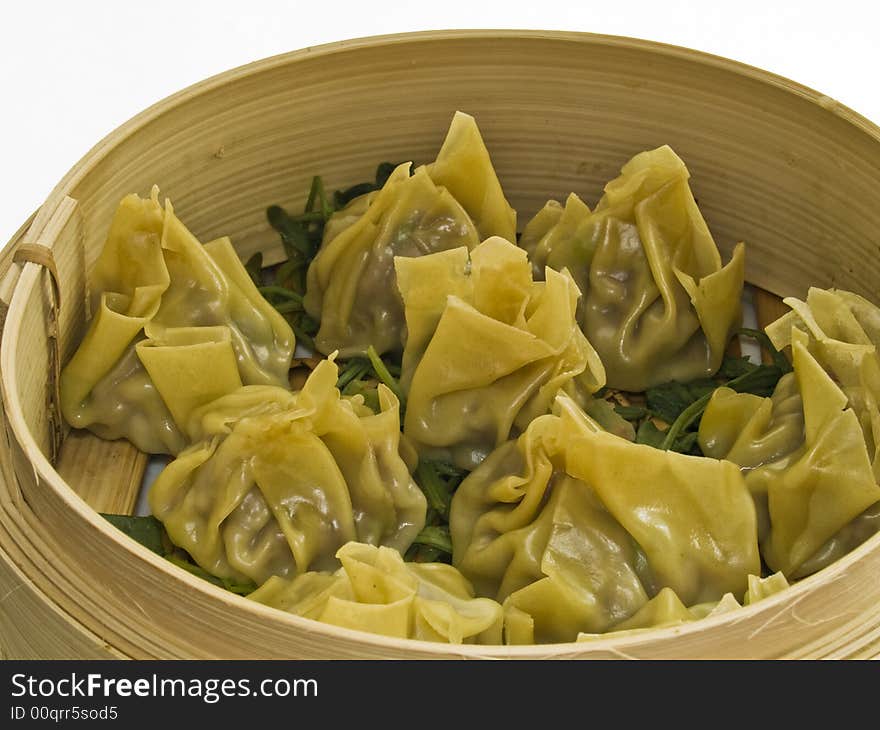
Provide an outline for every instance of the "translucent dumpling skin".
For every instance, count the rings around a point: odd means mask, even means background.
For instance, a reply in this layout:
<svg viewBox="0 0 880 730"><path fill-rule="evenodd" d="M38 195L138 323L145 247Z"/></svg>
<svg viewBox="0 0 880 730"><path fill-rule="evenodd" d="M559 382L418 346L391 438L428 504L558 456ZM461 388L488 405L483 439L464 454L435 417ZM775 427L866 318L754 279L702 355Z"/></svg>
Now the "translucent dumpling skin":
<svg viewBox="0 0 880 730"><path fill-rule="evenodd" d="M789 583L781 573L776 573L765 578L754 575L748 575L748 587L741 601L732 593L725 593L720 599L687 606L683 603L674 590L666 586L631 617L615 625L612 630L616 636L629 635L651 629L672 627L732 611L768 598L789 587ZM595 640L601 634L580 633L576 641L581 642Z"/></svg>
<svg viewBox="0 0 880 730"><path fill-rule="evenodd" d="M792 346L794 372L780 380L771 399L719 389L713 394L700 424L699 441L706 455L727 459L741 465L758 510L762 556L769 567L792 578L801 577L822 567L841 554L841 547L864 539L878 526L869 509L880 500L880 488L877 484L863 428L852 400L816 358L822 352L805 332L785 318L789 328L783 344L780 325L767 328L776 334L778 343Z"/></svg>
<svg viewBox="0 0 880 730"><path fill-rule="evenodd" d="M320 250L308 270L305 305L309 313L322 323L315 339L316 347L325 354L338 350L343 357L364 353L371 345L380 353L400 350L404 321L402 304L394 283L394 256L415 257L462 246L472 249L479 241L477 230L464 209L446 189L437 186L423 167L410 176L407 162L395 169L383 188L373 197L361 215L330 239L326 233ZM344 209L335 216L344 217L350 214ZM349 207L361 205L357 198Z"/></svg>
<svg viewBox="0 0 880 730"><path fill-rule="evenodd" d="M396 258L395 265L406 314L407 334L400 381L408 395L404 431L422 456L447 459L470 470L491 451L538 416L547 412L559 389L578 389L591 394L604 384L605 374L600 360L576 324L575 313L579 291L570 275L549 270L545 282L534 282L524 251L498 236L486 240L470 253L463 248L419 258Z"/></svg>
<svg viewBox="0 0 880 730"><path fill-rule="evenodd" d="M450 523L453 545L453 563L473 584L480 595L493 596L504 605L511 643L574 641L579 633L602 633L634 615L661 589L667 586L688 605L721 599L724 594L744 595L749 575L760 573L755 508L738 469L730 462L687 456L635 444L602 431L567 396L558 397L553 414L534 419L522 436L499 447L461 484L453 499Z"/></svg>
<svg viewBox="0 0 880 730"><path fill-rule="evenodd" d="M201 244L176 217L170 203L160 206L156 187L148 200L131 194L121 201L91 279L91 309L94 314L82 343L61 374L61 405L66 421L76 428L87 428L106 439L127 438L144 452L177 454L187 444L183 432L188 414L195 408L245 384L285 385L295 345L294 335L284 318L261 297L227 238Z"/></svg>
<svg viewBox="0 0 880 730"><path fill-rule="evenodd" d="M546 266L569 269L584 296L579 315L585 334L597 350L608 373L608 386L636 392L669 380L687 381L714 374L720 366L726 345L740 321L740 301L744 278L744 246L736 246L731 261L722 267L720 254L691 193L687 168L668 146L636 155L622 169L620 176L606 185L604 195L593 212L575 194L569 197L564 207L552 201L525 227L520 244L530 253L537 274Z"/></svg>
<svg viewBox="0 0 880 730"><path fill-rule="evenodd" d="M456 113L435 163L417 168L410 177L410 163L398 166L380 191L354 200L328 222L320 250L308 270L305 306L309 314L321 323L315 341L317 349L327 355L337 350L342 358L363 353L372 345L379 354L403 348L404 311L395 283L394 257L416 257L462 247L471 249L488 236L499 235L515 241L515 213L506 200L473 116Z"/></svg>
<svg viewBox="0 0 880 730"><path fill-rule="evenodd" d="M336 569L335 551L348 542L357 541L406 551L425 523L426 501L400 454L399 403L390 391L380 385L381 412L375 414L363 404L362 397L341 398L336 388L337 366L327 359L316 368L301 391L294 393L272 386L246 386L192 412L186 431L193 443L163 470L149 492L150 509L164 524L173 542L187 551L201 567L217 577L262 583L273 576L292 577L310 570Z"/></svg>
<svg viewBox="0 0 880 730"><path fill-rule="evenodd" d="M309 572L292 580L274 577L248 597L252 600L295 614L338 626L394 637L458 644L467 643L498 644L502 642L502 610L499 604L487 598L477 598L467 580L452 566L436 563L429 564L405 563L398 552L388 548L351 542L345 545L336 554L343 566L333 574Z"/></svg>

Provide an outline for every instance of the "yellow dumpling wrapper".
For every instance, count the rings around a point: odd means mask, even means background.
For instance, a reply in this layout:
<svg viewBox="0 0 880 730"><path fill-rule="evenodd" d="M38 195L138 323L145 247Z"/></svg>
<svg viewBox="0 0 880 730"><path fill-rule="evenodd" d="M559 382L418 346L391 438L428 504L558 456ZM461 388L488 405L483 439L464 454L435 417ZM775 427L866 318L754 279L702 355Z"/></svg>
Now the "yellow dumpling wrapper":
<svg viewBox="0 0 880 730"><path fill-rule="evenodd" d="M321 322L315 338L316 349L326 354L336 351L343 357L362 354L372 345L378 353L400 351L404 321L402 304L394 282L394 256L416 257L461 246L472 248L479 242L479 236L469 216L450 192L436 185L423 167L410 176L410 163L404 163L394 170L381 190L364 201L359 197L331 218L319 251L308 269L305 307L309 314Z"/></svg>
<svg viewBox="0 0 880 730"><path fill-rule="evenodd" d="M91 278L91 310L95 313L83 340L61 375L61 403L64 416L73 427L90 429L105 439L129 438L142 452L178 454L187 443L183 432L188 415L195 408L245 384L285 385L296 340L288 324L260 295L226 238L202 245L175 216L170 203L160 206L156 187L148 200L131 194L121 201Z"/></svg>
<svg viewBox="0 0 880 730"><path fill-rule="evenodd" d="M716 600L726 592L743 594L749 573L760 573L755 509L748 490L737 467L732 463L660 450L641 444L634 444L601 431L573 442L567 450L567 472L591 485L607 509L632 536L644 552L658 586L669 586L688 604Z"/></svg>
<svg viewBox="0 0 880 730"><path fill-rule="evenodd" d="M559 395L552 414L535 419L522 436L497 448L459 487L453 499L450 520L454 563L482 595L493 596L504 604L509 643L574 641L579 633L601 633L637 613L662 587L669 587L690 603L718 600L727 592L744 593L748 575L760 569L754 506L739 471L733 464L682 455L633 444L603 431L568 397Z"/></svg>
<svg viewBox="0 0 880 730"><path fill-rule="evenodd" d="M486 240L471 252L463 248L419 258L396 258L398 283L404 302L408 334L402 362L401 385L408 396L404 431L422 456L449 459L464 468L472 469L495 447L525 428L532 419L547 412L559 389L591 393L604 385L605 373L600 360L576 323L575 313L579 291L569 274L548 270L546 282L534 282L524 251L497 236Z"/></svg>
<svg viewBox="0 0 880 730"><path fill-rule="evenodd" d="M806 336L805 344L817 361L839 385L857 416L862 429L876 478L880 480L880 373L880 308L855 294L840 290L826 290L810 288L805 302L792 297L783 300L793 310L768 326L767 333L777 348L782 349L792 344L795 331Z"/></svg>
<svg viewBox="0 0 880 730"><path fill-rule="evenodd" d="M248 597L252 600L298 615L342 627L395 637L459 644L466 643L501 644L503 616L500 604L486 598L476 598L468 581L452 566L437 563L425 564L404 562L399 552L390 548L351 542L339 549L337 557L343 566L333 574L309 572L292 579L273 577Z"/></svg>
<svg viewBox="0 0 880 730"><path fill-rule="evenodd" d="M518 243L528 253L535 279L542 279L546 266L556 270L568 269L581 288L589 284L589 268L595 248L595 227L590 208L574 193L570 193L564 205L555 200L549 200L545 205L527 224Z"/></svg>
<svg viewBox="0 0 880 730"><path fill-rule="evenodd" d="M397 166L380 191L360 196L332 216L325 228L322 244L307 273L307 290L304 302L307 312L321 323L315 341L318 351L328 354L337 350L343 358L364 353L371 346L380 354L389 351L399 352L403 347L404 311L395 282L394 257L417 257L464 246L470 250L488 236L499 235L515 240L515 213L506 200L473 116L457 113L435 162L410 172L410 162Z"/></svg>
<svg viewBox="0 0 880 730"><path fill-rule="evenodd" d="M361 396L341 397L336 387L338 367L327 359L316 367L300 392L292 393L276 386L245 386L191 412L185 433L193 443L162 471L148 493L151 510L164 524L172 541L187 551L201 567L213 575L234 580L249 580L259 585L272 576L292 577L310 570L330 570L339 566L334 556L341 546L353 540L406 550L425 524L426 502L400 453L399 403L389 389L379 386L380 413L366 407Z"/></svg>
<svg viewBox="0 0 880 730"><path fill-rule="evenodd" d="M714 392L703 416L698 437L706 455L733 461L744 469L747 484L755 500L758 511L762 555L770 568L794 579L823 567L841 554L843 546L853 547L855 539L866 539L868 530L878 525L869 512L860 525L842 531L880 499L880 494L859 420L843 390L832 379L809 350L807 335L796 328L791 335L794 372L781 378L772 397L764 399L723 389Z"/></svg>
<svg viewBox="0 0 880 730"><path fill-rule="evenodd" d="M474 117L459 111L454 116L436 161L426 166L427 172L435 183L446 188L462 205L473 221L482 240L496 235L513 242L516 234L516 212L507 201Z"/></svg>
<svg viewBox="0 0 880 730"><path fill-rule="evenodd" d="M665 587L632 616L616 625L611 630L614 636L638 634L651 629L672 627L731 612L744 606L754 604L780 592L789 587L789 583L781 573L776 573L765 578L754 575L748 575L748 588L744 595L742 603L731 593L725 593L719 600L701 603L687 607L671 588ZM580 633L577 642L591 641L602 637L602 634Z"/></svg>
<svg viewBox="0 0 880 730"><path fill-rule="evenodd" d="M714 374L720 366L726 345L742 319L740 301L744 279L744 246L738 244L729 263L722 266L720 254L691 193L687 167L667 145L635 156L622 168L620 176L606 185L604 195L593 212L575 195L570 195L564 206L552 200L526 226L520 244L529 252L537 276L546 267L569 270L584 295L578 318L607 369L609 387L638 392L671 379L684 382Z"/></svg>

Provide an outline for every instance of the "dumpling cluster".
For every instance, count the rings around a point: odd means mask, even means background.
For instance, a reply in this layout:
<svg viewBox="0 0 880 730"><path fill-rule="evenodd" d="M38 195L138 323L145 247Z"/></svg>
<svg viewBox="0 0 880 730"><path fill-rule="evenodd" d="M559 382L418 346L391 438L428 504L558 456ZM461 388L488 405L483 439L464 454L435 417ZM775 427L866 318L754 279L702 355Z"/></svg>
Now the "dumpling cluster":
<svg viewBox="0 0 880 730"><path fill-rule="evenodd" d="M320 248L308 268L303 307L320 325L314 344L324 356L299 391L287 379L295 344L291 328L254 285L227 238L201 245L154 192L148 200L129 195L120 205L91 281L93 322L61 377L62 407L68 422L108 438L126 437L144 451L176 455L149 491L150 507L173 541L214 577L258 586L251 600L333 625L399 637L456 643L511 644L587 641L602 634L677 625L760 601L837 559L880 529L880 309L854 293L811 289L805 301L786 299L792 311L766 329L776 348L790 351L793 370L779 379L770 398L737 392L711 381L739 324L745 248L739 243L725 265L694 199L685 165L668 146L638 154L624 166L593 210L573 193L563 205L551 200L528 224L517 242L516 221L473 117L457 113L434 163L398 165L380 188L354 199L326 220ZM636 434L599 392L605 387L634 394L660 384L709 382L696 441L704 456L690 456L631 441ZM352 395L336 363L349 358L391 384ZM402 556L428 532L451 553L451 564L408 562ZM433 491L423 472L439 463L458 480L444 496ZM382 354L400 360L399 382L378 362Z"/></svg>

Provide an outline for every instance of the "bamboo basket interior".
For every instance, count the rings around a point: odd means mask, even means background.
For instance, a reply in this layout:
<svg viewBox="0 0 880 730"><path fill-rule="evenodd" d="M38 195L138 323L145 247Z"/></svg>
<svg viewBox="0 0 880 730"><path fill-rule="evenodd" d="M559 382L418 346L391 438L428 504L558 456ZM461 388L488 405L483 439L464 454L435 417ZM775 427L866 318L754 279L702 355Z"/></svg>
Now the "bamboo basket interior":
<svg viewBox="0 0 880 730"><path fill-rule="evenodd" d="M147 458L125 443L106 443L84 434L64 432L60 451L53 446L53 383L58 366L70 356L85 330L88 273L100 251L114 208L126 192L147 193L154 182L174 203L177 214L202 241L229 234L243 258L260 249L276 259L281 252L263 214L268 204L301 205L312 174L322 174L330 189L368 178L379 160L432 160L455 109L475 114L520 226L550 197L561 199L573 189L592 205L623 162L638 151L669 143L687 163L696 197L725 258L738 240L748 242L747 280L762 289L757 306L763 325L779 312L778 296L805 294L809 285L845 287L875 300L880 280L880 129L827 97L766 72L688 50L624 38L556 32L445 31L356 40L274 57L212 78L159 103L111 134L74 167L2 252L0 295L6 314L0 349L3 399L0 482L0 651L7 657L261 658L584 657L855 657L880 653L880 537L779 595L727 615L680 627L580 644L510 647L447 646L385 638L323 625L256 605L194 578L136 544L103 521L94 510L130 512ZM61 307L53 307L51 276L40 264L11 262L22 242L51 247L58 273Z"/></svg>

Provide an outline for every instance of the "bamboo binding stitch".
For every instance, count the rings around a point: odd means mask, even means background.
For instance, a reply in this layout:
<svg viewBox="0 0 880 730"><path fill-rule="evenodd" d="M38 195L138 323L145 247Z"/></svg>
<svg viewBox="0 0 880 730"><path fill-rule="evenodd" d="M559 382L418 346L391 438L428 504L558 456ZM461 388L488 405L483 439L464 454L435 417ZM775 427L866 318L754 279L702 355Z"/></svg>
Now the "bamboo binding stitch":
<svg viewBox="0 0 880 730"><path fill-rule="evenodd" d="M47 325L47 335L51 342L49 380L47 384L47 409L51 438L50 442L51 450L50 458L53 464L57 460L64 437L64 426L60 402L61 350L58 325L61 302L61 290L59 273L51 248L41 243L21 243L13 254L13 263L32 263L42 267L49 273L51 285L50 310ZM0 315L0 338L2 333L9 307L4 303Z"/></svg>

